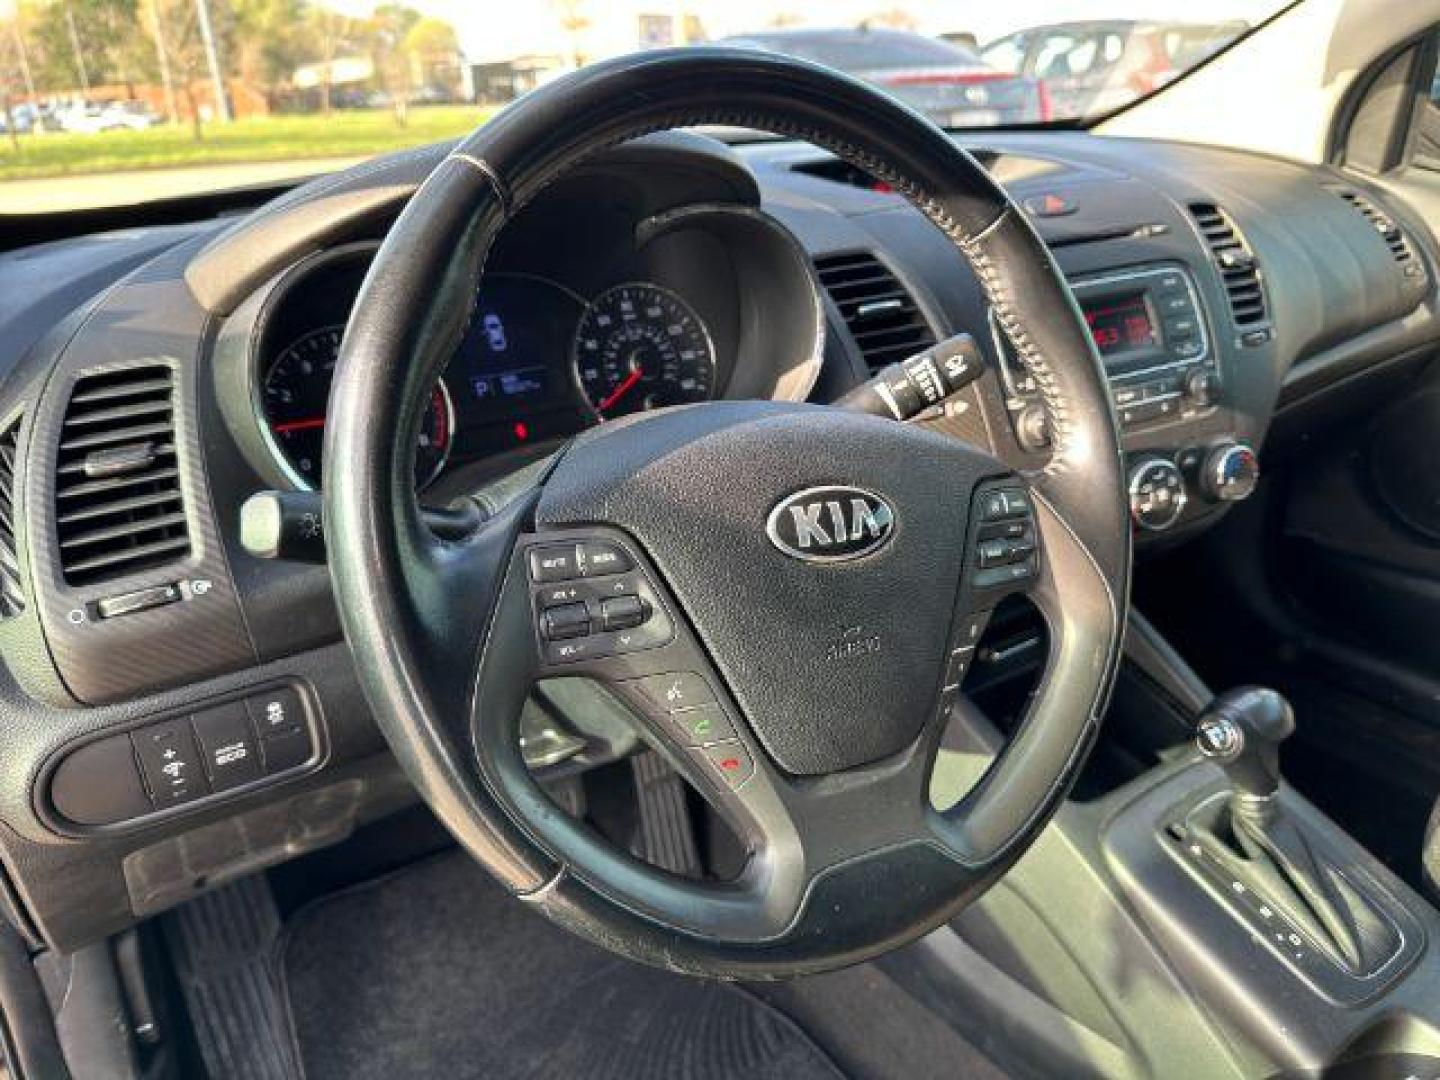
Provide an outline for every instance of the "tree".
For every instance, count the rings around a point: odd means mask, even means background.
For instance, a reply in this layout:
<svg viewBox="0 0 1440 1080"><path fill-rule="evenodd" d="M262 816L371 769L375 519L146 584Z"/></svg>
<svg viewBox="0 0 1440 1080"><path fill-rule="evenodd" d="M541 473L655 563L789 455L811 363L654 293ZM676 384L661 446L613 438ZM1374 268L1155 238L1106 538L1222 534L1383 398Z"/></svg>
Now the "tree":
<svg viewBox="0 0 1440 1080"><path fill-rule="evenodd" d="M459 44L455 29L448 23L433 17L425 17L416 22L406 34L402 46L411 68L411 82L412 86L442 88L451 93L457 91L459 74L458 66Z"/></svg>
<svg viewBox="0 0 1440 1080"><path fill-rule="evenodd" d="M586 59L582 46L584 33L591 27L592 23L586 11L586 6L583 0L550 0L561 28L569 38L570 48L570 59L575 69L584 66Z"/></svg>
<svg viewBox="0 0 1440 1080"><path fill-rule="evenodd" d="M409 34L421 21L421 15L412 8L399 4L383 4L375 9L369 23L374 64L384 89L390 99L397 124L403 127L408 123L409 95L413 88L411 60L404 47Z"/></svg>
<svg viewBox="0 0 1440 1080"><path fill-rule="evenodd" d="M243 81L259 89L273 108L281 92L289 83L295 69L315 56L319 42L316 25L304 0L231 0L230 45L229 55L233 58L232 70Z"/></svg>

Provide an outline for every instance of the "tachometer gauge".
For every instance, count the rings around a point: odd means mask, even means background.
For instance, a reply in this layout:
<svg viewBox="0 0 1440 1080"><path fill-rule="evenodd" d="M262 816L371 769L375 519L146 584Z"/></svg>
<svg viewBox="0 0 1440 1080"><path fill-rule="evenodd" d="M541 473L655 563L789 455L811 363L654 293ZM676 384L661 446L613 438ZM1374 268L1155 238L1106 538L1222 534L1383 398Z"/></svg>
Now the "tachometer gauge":
<svg viewBox="0 0 1440 1080"><path fill-rule="evenodd" d="M344 328L338 324L310 331L281 351L265 373L262 388L264 419L285 464L298 485L314 489L320 488L324 428L333 375ZM455 427L453 405L444 382L438 380L422 418L416 446L416 485L421 489L437 476L448 458Z"/></svg>
<svg viewBox="0 0 1440 1080"><path fill-rule="evenodd" d="M715 360L709 333L694 312L678 295L653 284L631 283L614 286L593 300L584 313L577 328L573 351L579 383L592 407L603 418L672 405L708 400L714 394Z"/></svg>

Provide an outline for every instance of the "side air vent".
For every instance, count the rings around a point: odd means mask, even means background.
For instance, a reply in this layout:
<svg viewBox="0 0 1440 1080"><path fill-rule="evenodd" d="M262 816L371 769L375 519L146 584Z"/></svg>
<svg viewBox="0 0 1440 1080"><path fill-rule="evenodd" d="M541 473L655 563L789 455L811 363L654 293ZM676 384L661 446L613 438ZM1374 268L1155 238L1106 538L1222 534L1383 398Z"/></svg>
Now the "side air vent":
<svg viewBox="0 0 1440 1080"><path fill-rule="evenodd" d="M152 366L81 378L75 385L65 415L59 449L55 495L61 567L67 584L85 585L169 563L189 554L190 544L181 492L175 442L173 373L168 367Z"/></svg>
<svg viewBox="0 0 1440 1080"><path fill-rule="evenodd" d="M1396 221L1365 196L1354 190L1345 189L1336 191L1338 195L1358 211L1380 235L1389 248L1396 263L1403 265L1410 262L1415 258L1407 238Z"/></svg>
<svg viewBox="0 0 1440 1080"><path fill-rule="evenodd" d="M19 564L15 522L15 475L20 419L16 418L0 435L0 620L12 618L25 611L25 596Z"/></svg>
<svg viewBox="0 0 1440 1080"><path fill-rule="evenodd" d="M1195 203L1189 209L1210 251L1222 278L1234 322L1240 327L1263 323L1267 317L1267 307L1256 258L1231 218L1215 204Z"/></svg>
<svg viewBox="0 0 1440 1080"><path fill-rule="evenodd" d="M868 370L873 373L889 364L906 358L934 344L935 338L910 294L887 267L871 254L861 252L820 257L815 260L819 280L834 302L864 357Z"/></svg>

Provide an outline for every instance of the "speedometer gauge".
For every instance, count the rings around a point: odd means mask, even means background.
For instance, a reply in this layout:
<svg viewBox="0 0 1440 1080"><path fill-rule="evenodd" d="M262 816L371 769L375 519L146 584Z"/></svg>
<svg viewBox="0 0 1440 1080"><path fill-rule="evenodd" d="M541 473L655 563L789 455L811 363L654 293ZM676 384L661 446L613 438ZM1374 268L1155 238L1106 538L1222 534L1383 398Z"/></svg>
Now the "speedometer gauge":
<svg viewBox="0 0 1440 1080"><path fill-rule="evenodd" d="M678 295L649 283L629 283L613 287L596 298L586 310L577 328L573 351L578 380L590 404L602 418L673 405L707 400L714 394L715 372L714 350L707 330L695 313Z"/></svg>
<svg viewBox="0 0 1440 1080"><path fill-rule="evenodd" d="M291 476L300 486L319 489L321 481L323 436L333 375L345 327L336 325L316 329L299 338L278 354L264 375L262 393L265 420L274 443ZM437 381L420 423L416 447L416 486L422 488L436 477L447 461L454 434L454 408L444 381Z"/></svg>

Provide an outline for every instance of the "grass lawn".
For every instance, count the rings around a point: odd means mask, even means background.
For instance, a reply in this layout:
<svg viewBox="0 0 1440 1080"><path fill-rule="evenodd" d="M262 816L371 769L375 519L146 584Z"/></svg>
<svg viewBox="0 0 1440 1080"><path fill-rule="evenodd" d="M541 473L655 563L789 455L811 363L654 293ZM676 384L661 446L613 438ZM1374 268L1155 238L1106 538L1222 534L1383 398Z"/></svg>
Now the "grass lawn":
<svg viewBox="0 0 1440 1080"><path fill-rule="evenodd" d="M172 128L165 124L145 131L86 134L46 133L22 135L18 154L7 136L0 136L0 181L141 169L368 155L454 137L468 132L496 111L493 107L467 106L411 107L407 126L400 127L389 109L335 111L330 115L276 116L206 124L203 141L196 141L189 124Z"/></svg>

